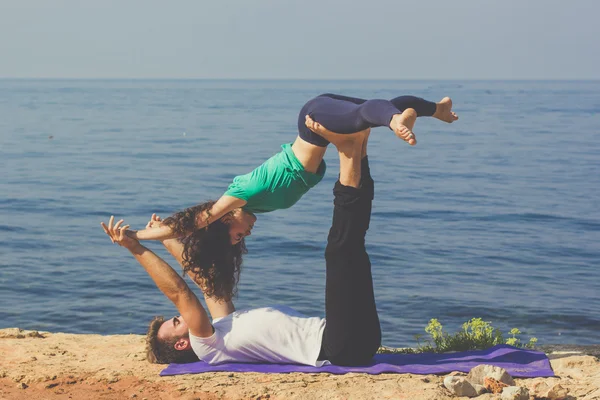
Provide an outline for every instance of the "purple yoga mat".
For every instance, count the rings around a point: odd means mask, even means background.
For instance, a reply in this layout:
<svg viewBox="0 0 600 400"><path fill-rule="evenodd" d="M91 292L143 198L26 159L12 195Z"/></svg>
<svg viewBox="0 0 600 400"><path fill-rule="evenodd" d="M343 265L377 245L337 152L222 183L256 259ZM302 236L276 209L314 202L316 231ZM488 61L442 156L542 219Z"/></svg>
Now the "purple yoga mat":
<svg viewBox="0 0 600 400"><path fill-rule="evenodd" d="M471 368L481 364L487 364L501 367L514 377L552 377L554 374L547 356L541 352L516 348L508 345L499 345L485 350L438 354L432 353L410 354L377 354L371 364L357 367L345 367L330 365L320 367L292 364L263 364L241 363L227 363L216 365L210 365L202 361L188 364L171 364L160 373L161 376L209 372L247 372L270 373L289 373L294 372L343 374L352 372L372 374L391 373L440 374L456 371L469 372Z"/></svg>

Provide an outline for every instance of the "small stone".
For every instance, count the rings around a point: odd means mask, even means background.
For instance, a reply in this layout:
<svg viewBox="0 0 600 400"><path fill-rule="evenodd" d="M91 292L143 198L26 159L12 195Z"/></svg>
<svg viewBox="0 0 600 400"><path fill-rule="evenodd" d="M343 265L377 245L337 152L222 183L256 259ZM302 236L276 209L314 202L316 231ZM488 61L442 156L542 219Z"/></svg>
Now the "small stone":
<svg viewBox="0 0 600 400"><path fill-rule="evenodd" d="M545 397L549 399L550 400L556 400L564 398L568 396L568 390L560 385L561 384L556 384L548 391Z"/></svg>
<svg viewBox="0 0 600 400"><path fill-rule="evenodd" d="M47 389L50 389L55 387L59 385L59 383L52 383L47 385L46 386L45 388Z"/></svg>
<svg viewBox="0 0 600 400"><path fill-rule="evenodd" d="M455 395L460 397L464 396L469 397L473 397L477 396L475 388L464 377L452 376L447 376L444 380L444 386Z"/></svg>
<svg viewBox="0 0 600 400"><path fill-rule="evenodd" d="M17 388L22 389L27 389L29 387L26 383L22 382L20 382L17 384Z"/></svg>
<svg viewBox="0 0 600 400"><path fill-rule="evenodd" d="M478 384L485 385L484 378L489 377L506 384L509 386L514 386L515 384L514 380L506 370L500 367L489 365L483 364L472 368L467 377L470 382Z"/></svg>
<svg viewBox="0 0 600 400"><path fill-rule="evenodd" d="M426 377L422 378L421 377L421 381L425 383L429 383L430 381L430 379Z"/></svg>
<svg viewBox="0 0 600 400"><path fill-rule="evenodd" d="M533 395L537 397L545 397L548 392L550 388L550 386L544 381L538 381L533 384L530 388L530 392L532 392L532 396Z"/></svg>
<svg viewBox="0 0 600 400"><path fill-rule="evenodd" d="M508 385L493 378L488 377L484 377L484 384L483 386L491 393L497 394L502 393L503 389L508 386Z"/></svg>
<svg viewBox="0 0 600 400"><path fill-rule="evenodd" d="M501 397L502 400L529 400L529 391L527 388L516 386L508 386L503 389Z"/></svg>
<svg viewBox="0 0 600 400"><path fill-rule="evenodd" d="M477 384L472 384L472 385L476 392L477 396L481 395L488 392L485 386Z"/></svg>
<svg viewBox="0 0 600 400"><path fill-rule="evenodd" d="M33 355L30 359L30 361L37 361L37 358L34 356Z"/></svg>
<svg viewBox="0 0 600 400"><path fill-rule="evenodd" d="M132 398L137 398L137 394L133 394L129 397Z"/></svg>

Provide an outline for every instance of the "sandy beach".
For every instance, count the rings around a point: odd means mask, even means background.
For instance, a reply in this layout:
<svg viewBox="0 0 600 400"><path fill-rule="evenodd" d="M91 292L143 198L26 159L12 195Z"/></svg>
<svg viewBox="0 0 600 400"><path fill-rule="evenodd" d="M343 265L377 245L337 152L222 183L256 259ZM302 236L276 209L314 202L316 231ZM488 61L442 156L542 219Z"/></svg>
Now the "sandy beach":
<svg viewBox="0 0 600 400"><path fill-rule="evenodd" d="M144 357L144 337L140 335L112 335L108 336L37 332L10 328L0 330L0 352L2 359L0 370L0 399L9 399L185 399L445 399L456 398L443 385L444 376L403 374L386 374L378 375L350 374L339 376L328 374L298 374L216 373L163 377L158 373L166 366L149 364ZM557 378L516 379L517 385L529 388L532 395L542 389L560 384L572 399L600 399L600 361L594 356L560 352L549 354ZM500 399L500 395L484 394L479 399Z"/></svg>

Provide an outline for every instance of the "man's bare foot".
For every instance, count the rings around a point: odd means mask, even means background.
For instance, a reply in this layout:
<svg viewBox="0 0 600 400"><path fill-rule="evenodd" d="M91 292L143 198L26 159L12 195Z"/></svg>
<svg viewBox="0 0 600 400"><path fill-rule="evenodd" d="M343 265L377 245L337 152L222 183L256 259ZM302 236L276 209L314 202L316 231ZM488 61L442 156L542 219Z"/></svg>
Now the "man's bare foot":
<svg viewBox="0 0 600 400"><path fill-rule="evenodd" d="M436 110L433 117L445 122L450 123L459 119L456 113L452 111L452 100L448 97L444 97L440 102L436 103Z"/></svg>
<svg viewBox="0 0 600 400"><path fill-rule="evenodd" d="M390 128L393 130L397 137L405 141L411 145L416 145L416 137L412 131L417 117L417 114L415 110L409 107L400 114L396 114L394 115L390 124Z"/></svg>
<svg viewBox="0 0 600 400"><path fill-rule="evenodd" d="M315 121L307 114L305 117L305 124L310 130L319 135L331 143L337 148L339 152L347 153L352 152L357 148L362 151L363 145L370 133L370 128L365 129L365 130L349 134L341 134L330 131L322 125Z"/></svg>

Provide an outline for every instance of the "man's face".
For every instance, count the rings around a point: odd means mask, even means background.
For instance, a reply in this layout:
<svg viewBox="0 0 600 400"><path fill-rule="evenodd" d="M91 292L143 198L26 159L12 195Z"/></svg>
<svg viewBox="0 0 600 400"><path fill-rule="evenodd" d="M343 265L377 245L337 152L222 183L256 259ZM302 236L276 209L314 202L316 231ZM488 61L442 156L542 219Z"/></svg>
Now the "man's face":
<svg viewBox="0 0 600 400"><path fill-rule="evenodd" d="M174 337L180 337L185 336L188 332L188 327L186 323L181 316L177 316L164 322L158 330L157 337L162 340L168 340Z"/></svg>

